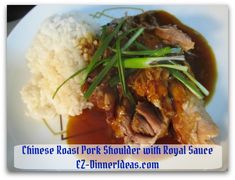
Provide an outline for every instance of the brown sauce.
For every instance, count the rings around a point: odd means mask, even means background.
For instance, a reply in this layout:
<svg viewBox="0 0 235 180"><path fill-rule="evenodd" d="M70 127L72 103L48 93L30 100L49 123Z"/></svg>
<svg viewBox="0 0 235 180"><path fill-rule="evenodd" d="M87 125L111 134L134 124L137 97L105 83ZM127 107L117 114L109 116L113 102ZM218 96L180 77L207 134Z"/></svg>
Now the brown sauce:
<svg viewBox="0 0 235 180"><path fill-rule="evenodd" d="M180 144L173 136L167 135L169 136L166 136L157 140L156 144Z"/></svg>
<svg viewBox="0 0 235 180"><path fill-rule="evenodd" d="M189 35L195 43L195 47L192 53L196 55L192 58L187 58L187 60L191 66L196 78L200 82L209 90L210 94L209 96L205 98L207 104L211 98L213 94L217 77L216 62L215 57L211 48L203 36L191 28L181 23L177 18L170 14L164 11L157 11L156 15L158 19L160 25L164 25L175 24L181 30ZM120 144L124 142L120 139L115 138L111 128L107 124L105 120L105 113L100 110L96 108L84 110L81 115L70 118L67 127L67 143L70 144ZM172 136L168 136L158 140L156 143L159 144L178 144L177 140Z"/></svg>
<svg viewBox="0 0 235 180"><path fill-rule="evenodd" d="M217 76L216 60L213 52L210 46L206 40L201 34L189 27L185 25L172 15L164 11L157 11L155 15L156 15L159 24L162 25L177 25L177 27L190 36L193 42L195 42L195 46L193 50L191 52L196 55L191 57L186 56L187 61L188 61L197 80L205 86L210 93L210 95L206 97L205 96L205 101L207 104L212 97L214 92Z"/></svg>
<svg viewBox="0 0 235 180"><path fill-rule="evenodd" d="M91 109L85 109L81 115L70 117L69 120L67 127L67 143L70 144L113 144L122 143L122 139L116 139L113 133L111 128L106 122L106 116L105 112L102 111L95 107Z"/></svg>

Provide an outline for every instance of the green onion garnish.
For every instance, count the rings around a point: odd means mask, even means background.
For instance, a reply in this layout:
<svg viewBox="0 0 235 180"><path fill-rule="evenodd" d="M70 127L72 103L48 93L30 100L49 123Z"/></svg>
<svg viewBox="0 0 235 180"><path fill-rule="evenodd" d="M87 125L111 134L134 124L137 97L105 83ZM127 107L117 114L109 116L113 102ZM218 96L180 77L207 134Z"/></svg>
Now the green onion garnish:
<svg viewBox="0 0 235 180"><path fill-rule="evenodd" d="M113 38L119 31L125 20L123 20L125 19L121 20L113 32L112 32L106 37L105 38L101 43L100 47L97 49L94 55L91 60L91 62L87 67L87 69L84 75L84 77L82 81L83 84L86 79L88 75L93 69L94 66L103 54L105 50L108 46Z"/></svg>
<svg viewBox="0 0 235 180"><path fill-rule="evenodd" d="M81 83L83 84L87 77L90 72L94 70L97 66L97 62L99 65L99 60L100 58L103 54L105 50L108 46L111 41L115 35L116 35L123 24L125 20L124 19L120 21L120 22L112 33L110 33L106 38L104 34L106 34L106 30L107 29L103 28L101 38L105 38L103 39L101 39L101 44L99 48L96 51L94 55L91 60L91 62L86 68L79 70L66 79L63 83L59 85L59 86L53 94L52 98L54 99L59 90L61 89L64 84L68 82L68 81L76 76L82 72L84 72L84 75L82 79L81 78Z"/></svg>
<svg viewBox="0 0 235 180"><path fill-rule="evenodd" d="M107 33L107 27L105 26L103 26L101 32L101 34L99 38L101 41L105 39L105 36L109 35Z"/></svg>
<svg viewBox="0 0 235 180"><path fill-rule="evenodd" d="M83 68L77 71L64 81L63 82L63 83L58 86L56 90L53 94L52 99L54 99L56 95L63 85L68 82L68 81L76 76L87 69L87 67Z"/></svg>
<svg viewBox="0 0 235 180"><path fill-rule="evenodd" d="M126 96L127 91L125 79L125 75L124 68L121 56L120 41L120 40L119 38L116 42L117 55L118 69L119 76L121 83L122 88L124 96Z"/></svg>
<svg viewBox="0 0 235 180"><path fill-rule="evenodd" d="M119 76L115 75L109 79L109 85L112 87L116 86L120 81L119 78ZM125 76L127 77L133 73L136 72L136 69L127 69L125 72Z"/></svg>
<svg viewBox="0 0 235 180"><path fill-rule="evenodd" d="M155 50L151 50L135 51L123 51L122 54L127 55L132 55L143 56L141 55L146 56L151 56L160 57L170 54L179 54L181 52L181 48L175 48L166 47L159 49Z"/></svg>
<svg viewBox="0 0 235 180"><path fill-rule="evenodd" d="M97 11L96 13L92 14L89 15L93 17L93 18L97 18L98 19L102 17L103 16L113 19L114 19L116 18L112 16L107 14L108 13L104 13L106 12L116 10L122 9L137 10L142 12L143 14L144 10L142 8L130 7L115 7L111 8L107 8L101 11Z"/></svg>
<svg viewBox="0 0 235 180"><path fill-rule="evenodd" d="M183 73L199 88L204 95L208 96L209 95L209 91L199 82L188 72L187 71Z"/></svg>
<svg viewBox="0 0 235 180"><path fill-rule="evenodd" d="M199 82L187 71L182 72L188 77L188 79L192 81L200 90L204 95L208 96L209 95L209 91ZM172 63L170 64L177 65L175 62L171 61L168 62Z"/></svg>
<svg viewBox="0 0 235 180"><path fill-rule="evenodd" d="M112 76L114 77L110 78L109 83L110 87L114 87L120 82L119 77L120 76Z"/></svg>
<svg viewBox="0 0 235 180"><path fill-rule="evenodd" d="M174 77L177 79L187 87L194 95L200 99L203 99L203 96L197 87L183 75L183 74L176 70L172 69L168 69L169 71L172 75Z"/></svg>
<svg viewBox="0 0 235 180"><path fill-rule="evenodd" d="M179 61L185 61L185 60L184 56L171 56L167 57L145 57L139 58L141 57L134 58L130 58L124 59L124 67L127 68L144 68L155 67L159 65L159 62L172 60Z"/></svg>
<svg viewBox="0 0 235 180"><path fill-rule="evenodd" d="M117 56L115 55L106 65L96 77L92 83L89 87L87 91L84 93L84 97L87 99L88 99L95 89L101 82L106 75L114 65L116 62Z"/></svg>
<svg viewBox="0 0 235 180"><path fill-rule="evenodd" d="M141 43L137 41L135 41L134 44L137 49L142 50L148 50L150 49Z"/></svg>
<svg viewBox="0 0 235 180"><path fill-rule="evenodd" d="M88 99L95 89L101 82L105 76L116 63L117 62L118 54L115 54L111 60L110 61L106 61L104 68L102 70L96 77L92 83L89 87L87 91L84 93L84 97L87 99ZM144 28L139 28L134 34L127 42L121 50L122 51L123 51L130 47L135 40L139 37L144 30Z"/></svg>
<svg viewBox="0 0 235 180"><path fill-rule="evenodd" d="M87 69L87 67L83 68L77 71L64 81L61 83L59 87L58 86L52 97L52 99L54 99L56 95L63 85L69 81L71 79L78 75L84 71L88 70ZM92 68L94 69L100 65L104 63L109 60L110 60L110 58L106 58L108 59L105 59L98 61L94 67Z"/></svg>
<svg viewBox="0 0 235 180"><path fill-rule="evenodd" d="M122 33L119 37L122 41L123 38L127 38L128 34L129 34L139 29L140 28L132 28Z"/></svg>
<svg viewBox="0 0 235 180"><path fill-rule="evenodd" d="M187 72L188 68L187 66L177 65L163 64L159 64L154 66L155 67L160 67L173 69L178 70L183 72Z"/></svg>
<svg viewBox="0 0 235 180"><path fill-rule="evenodd" d="M127 93L127 98L129 99L131 107L133 108L131 108L133 112L134 108L135 110L136 102L131 92L128 90Z"/></svg>
<svg viewBox="0 0 235 180"><path fill-rule="evenodd" d="M144 29L145 28L141 28L137 30L134 34L127 42L122 49L122 51L123 51L129 48L132 43L143 33Z"/></svg>
<svg viewBox="0 0 235 180"><path fill-rule="evenodd" d="M128 88L126 84L126 80L125 76L129 72L133 72L132 70L144 68L158 67L167 68L172 76L178 80L191 91L194 95L200 99L202 99L203 95L209 95L209 91L188 72L188 66L177 64L176 61L185 61L185 57L182 55L182 49L178 48L166 47L154 50L150 50L142 44L136 41L139 36L144 32L144 28L136 28L130 29L124 32L120 33L120 30L126 19L122 19L111 33L108 34L106 27L103 27L102 32L100 36L100 43L99 47L96 51L91 60L90 64L86 67L77 71L73 74L67 79L58 87L54 93L52 98L54 98L62 86L71 79L78 75L78 74L83 73L80 84L83 84L87 78L89 74L97 67L103 64L103 68L100 72L95 78L87 90L84 94L84 96L87 100L89 98L95 89L103 80L109 71L115 66L118 70L118 76L115 76L108 81L111 87L115 86L120 82L122 87L123 95L127 97L132 105L135 106L135 100ZM116 53L112 58L102 59L101 58L107 48L109 48ZM134 33L126 42L122 48L120 43L128 38L130 33ZM134 46L140 51L131 51L127 49L132 45L136 45ZM115 45L115 49L109 46L114 37L116 41ZM132 56L136 56L138 57L129 58Z"/></svg>

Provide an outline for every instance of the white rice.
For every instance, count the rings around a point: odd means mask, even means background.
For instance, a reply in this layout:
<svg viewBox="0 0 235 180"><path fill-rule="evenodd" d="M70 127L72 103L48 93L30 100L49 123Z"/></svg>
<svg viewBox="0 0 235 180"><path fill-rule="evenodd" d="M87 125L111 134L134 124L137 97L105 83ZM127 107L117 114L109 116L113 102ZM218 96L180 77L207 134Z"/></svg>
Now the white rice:
<svg viewBox="0 0 235 180"><path fill-rule="evenodd" d="M27 110L26 114L35 119L52 119L57 117L61 114L65 117L70 116L79 115L83 109L92 107L92 104L86 101L83 96L79 82L79 76L69 81L63 86L54 99L52 99L52 96L57 87L74 72L86 66L86 62L80 54L80 50L78 48L78 41L80 38L95 34L97 28L83 20L79 14L71 13L73 14L55 15L45 20L42 25L26 55L28 66L32 75L31 79L23 88L21 92L22 98L27 106Z"/></svg>

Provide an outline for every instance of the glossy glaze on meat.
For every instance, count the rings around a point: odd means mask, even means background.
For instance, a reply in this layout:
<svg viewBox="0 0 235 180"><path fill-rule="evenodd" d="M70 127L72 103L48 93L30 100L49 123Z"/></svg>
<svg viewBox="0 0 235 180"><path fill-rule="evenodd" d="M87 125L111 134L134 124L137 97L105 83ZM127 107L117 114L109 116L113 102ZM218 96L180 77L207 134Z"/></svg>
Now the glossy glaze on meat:
<svg viewBox="0 0 235 180"><path fill-rule="evenodd" d="M98 107L107 113L107 122L112 128L117 138L123 138L125 143L146 144L153 144L159 139L168 135L169 132L175 135L178 142L186 144L206 144L213 143L213 139L218 135L218 128L204 108L204 102L196 97L177 80L172 77L167 69L159 68L149 68L139 70L128 77L127 84L134 96L137 104L134 110L132 108L127 98L123 96L119 87L110 87L105 81L98 86L91 96L90 101ZM122 30L124 31L129 28L138 27L145 27L145 31L137 40L149 48L154 49L165 46L180 47L190 55L190 50L194 49L195 44L190 37L176 26L172 24L160 26L154 10L139 15L127 18L127 23ZM110 26L114 25L111 22Z"/></svg>

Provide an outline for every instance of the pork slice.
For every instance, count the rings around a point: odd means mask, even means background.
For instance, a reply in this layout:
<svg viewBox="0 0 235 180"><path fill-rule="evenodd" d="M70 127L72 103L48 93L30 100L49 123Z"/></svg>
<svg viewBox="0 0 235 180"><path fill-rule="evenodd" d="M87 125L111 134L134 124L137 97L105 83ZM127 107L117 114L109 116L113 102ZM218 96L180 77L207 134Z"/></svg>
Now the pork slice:
<svg viewBox="0 0 235 180"><path fill-rule="evenodd" d="M138 144L154 144L158 138L160 132L154 133L150 126L149 123L147 127L150 130L146 133L153 133L153 136L151 136L137 132L134 131L131 126L132 119L131 108L129 102L126 98L122 98L121 102L120 103L117 108L116 117L114 121L112 123L112 127L115 132L116 136L124 138L124 142L128 144L133 144L131 143ZM138 127L138 131L140 130ZM144 120L145 122L145 119L141 119ZM143 130L146 131L147 129Z"/></svg>
<svg viewBox="0 0 235 180"><path fill-rule="evenodd" d="M107 83L102 83L102 84L96 87L96 88L90 97L89 100L91 102L97 107L105 111L109 111L113 109L114 109L115 104L116 100L116 96L115 91L113 88L109 87Z"/></svg>
<svg viewBox="0 0 235 180"><path fill-rule="evenodd" d="M157 117L161 117L161 129L160 133L159 138L164 136L168 134L168 128L170 121L170 120L174 115L175 113L172 104L171 99L169 96L168 89L169 73L166 69L158 68L150 68L142 70L141 70L134 75L131 76L128 82L128 84L132 89L138 97L145 99L156 108L160 115Z"/></svg>
<svg viewBox="0 0 235 180"><path fill-rule="evenodd" d="M161 25L158 21L157 11L148 11L146 12L135 16L131 16L126 19L126 30L135 27L144 27L145 29L144 33L137 39L148 47L152 49L160 48L165 45L180 46L184 51L188 51L194 48L195 43L192 40L188 35L174 25Z"/></svg>
<svg viewBox="0 0 235 180"><path fill-rule="evenodd" d="M155 133L154 133L153 129L145 119L144 117L137 113L136 112L131 123L131 127L134 132L146 135L153 136L154 136Z"/></svg>
<svg viewBox="0 0 235 180"><path fill-rule="evenodd" d="M175 109L177 113L172 120L172 124L177 137L178 141L184 144L206 144L213 143L213 139L218 135L218 128L209 115L206 111L204 105L203 101L199 99L195 96L189 91L180 83L175 80L170 83L170 91L172 95L173 100Z"/></svg>
<svg viewBox="0 0 235 180"><path fill-rule="evenodd" d="M160 134L161 130L161 123L162 125L161 118L162 118L160 112L158 112L156 108L151 104L145 101L143 102L138 102L137 106L136 107L136 112L133 118L132 122L132 126L131 126L134 132L140 133L144 135L155 136L156 134Z"/></svg>
<svg viewBox="0 0 235 180"><path fill-rule="evenodd" d="M177 28L176 26L168 25L166 26L157 26L155 29L155 35L159 37L167 44L174 45L174 46L177 45L184 49L185 51L189 51L189 50L194 48L194 44L195 44L187 34L178 29Z"/></svg>
<svg viewBox="0 0 235 180"><path fill-rule="evenodd" d="M157 134L161 129L161 121L159 117L159 114L154 110L154 106L153 106L150 104L146 102L139 102L136 107L136 112L140 114L143 117L153 130L154 134Z"/></svg>

